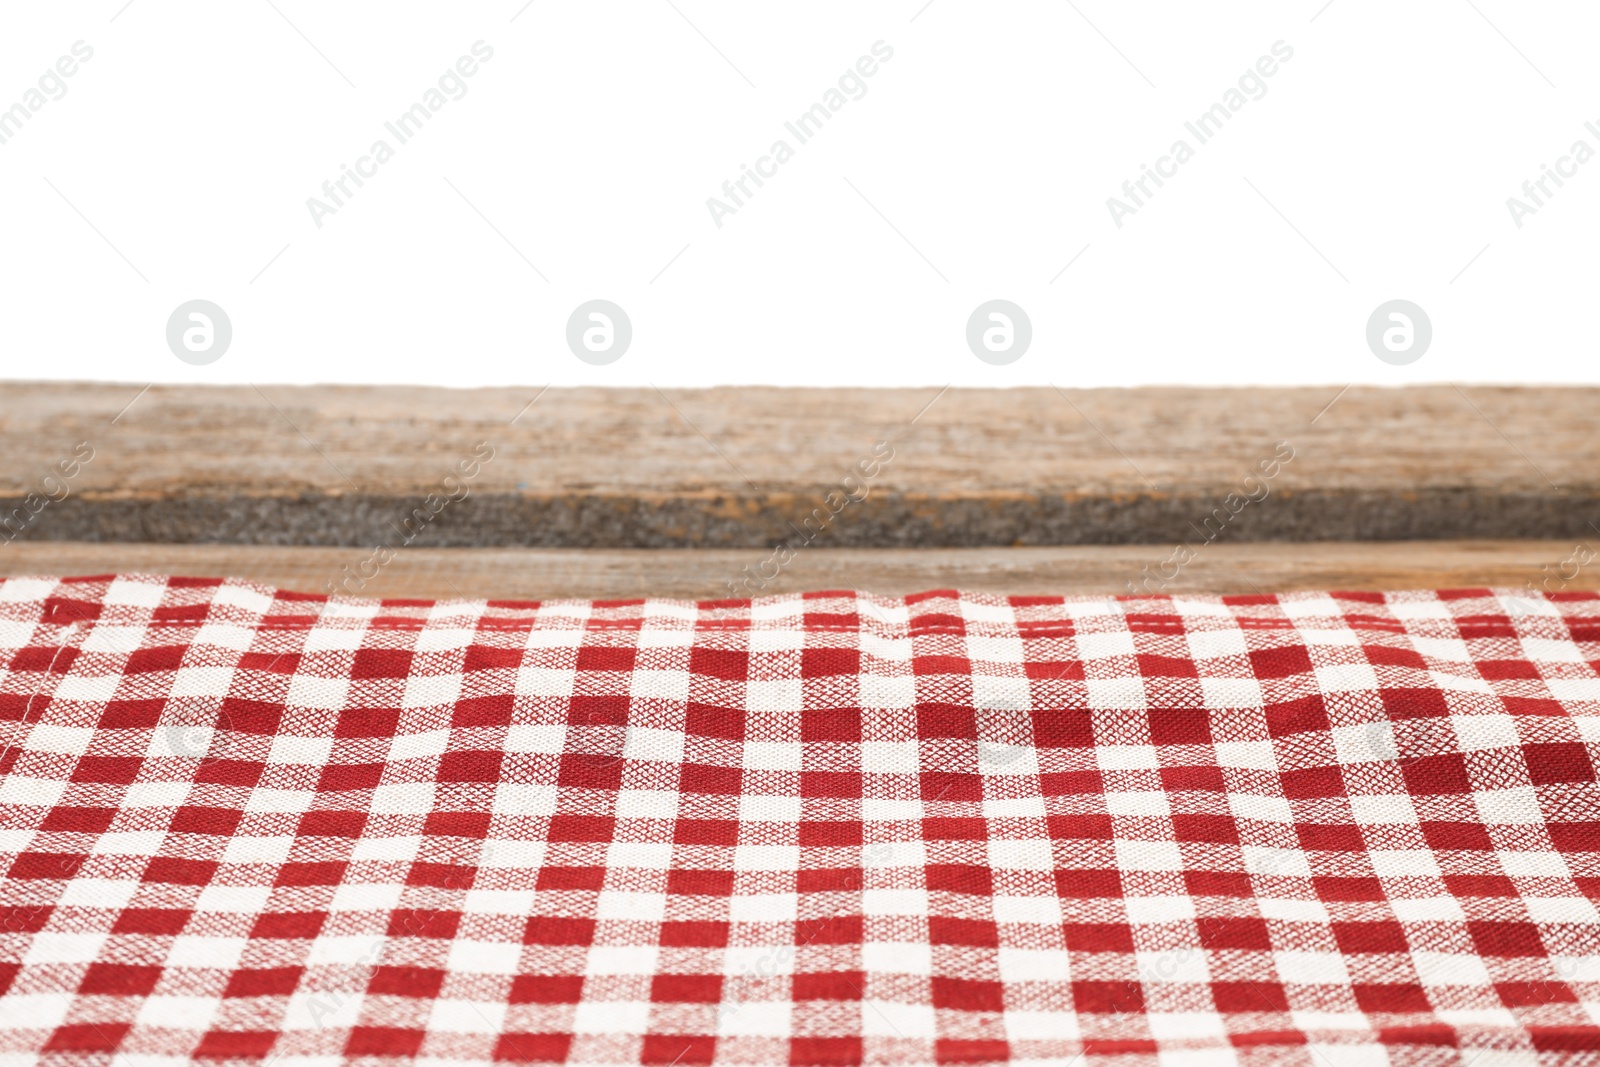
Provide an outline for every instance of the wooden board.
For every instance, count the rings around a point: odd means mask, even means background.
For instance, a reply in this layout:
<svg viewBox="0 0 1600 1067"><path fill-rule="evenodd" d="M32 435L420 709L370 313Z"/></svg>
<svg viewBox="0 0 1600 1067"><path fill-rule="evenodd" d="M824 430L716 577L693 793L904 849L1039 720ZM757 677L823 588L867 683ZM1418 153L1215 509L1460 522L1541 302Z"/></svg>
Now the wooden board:
<svg viewBox="0 0 1600 1067"><path fill-rule="evenodd" d="M1548 580L1550 591L1600 589L1600 567L1563 565L1576 548L1571 541L1448 541L1431 542L1214 545L1206 548L1162 590L1171 593L1245 593L1317 589L1394 589L1499 586L1518 588ZM411 549L400 552L369 581L347 587L363 596L444 598L477 597L511 599L664 597L706 599L730 596L727 582L760 570L766 552L749 550ZM740 586L743 595L825 589L858 589L888 596L944 587L1006 594L1085 595L1124 594L1170 555L1170 546L1069 546L1050 548L891 549L817 549L800 553L766 587ZM0 550L0 574L95 574L130 572L239 577L291 590L326 592L330 583L361 572L365 550L347 548L17 542Z"/></svg>
<svg viewBox="0 0 1600 1067"><path fill-rule="evenodd" d="M761 548L782 542L837 547L926 547L1149 543L1213 537L1219 542L1600 536L1600 436L1591 431L1600 388L1157 388L1126 390L786 389L439 389L392 387L204 387L13 383L0 387L0 512L22 539L324 545ZM85 446L94 454L65 484L46 478ZM450 482L475 452L493 455L470 480Z"/></svg>

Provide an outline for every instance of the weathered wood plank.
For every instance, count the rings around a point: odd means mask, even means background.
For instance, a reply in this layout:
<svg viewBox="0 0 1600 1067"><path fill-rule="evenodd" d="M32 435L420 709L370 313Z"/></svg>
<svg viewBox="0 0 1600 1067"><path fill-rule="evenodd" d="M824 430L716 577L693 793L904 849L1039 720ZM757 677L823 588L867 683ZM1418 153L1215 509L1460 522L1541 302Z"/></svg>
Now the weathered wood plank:
<svg viewBox="0 0 1600 1067"><path fill-rule="evenodd" d="M1548 584L1550 591L1600 589L1600 566L1562 566L1577 547L1571 541L1440 541L1436 542L1218 544L1205 549L1162 589L1170 593L1241 593L1320 589L1380 590ZM706 599L729 596L728 582L759 565L766 553L751 550L411 549L401 552L371 580L348 588L365 596L445 598L462 596L511 599L664 597ZM1101 595L1128 593L1127 583L1140 581L1143 567L1165 560L1170 550L1153 546L1064 546L1047 548L902 549L818 549L799 553L760 593L855 588L888 596L944 587L1006 594ZM362 549L313 547L16 542L0 550L0 575L136 572L239 577L287 589L319 593L367 556Z"/></svg>
<svg viewBox="0 0 1600 1067"><path fill-rule="evenodd" d="M1600 520L1600 436L1591 431L1600 388L1153 388L1128 390L782 389L445 389L394 387L189 387L11 382L0 386L0 512L22 539L393 546L409 541L416 546L672 547L751 548L806 541L808 525L823 528L816 544L844 547L1165 543L1217 535L1219 542L1587 536ZM59 471L82 442L94 453L64 485ZM464 494L427 520L428 498ZM447 483L476 452L476 477ZM29 516L30 505L65 490L69 495Z"/></svg>

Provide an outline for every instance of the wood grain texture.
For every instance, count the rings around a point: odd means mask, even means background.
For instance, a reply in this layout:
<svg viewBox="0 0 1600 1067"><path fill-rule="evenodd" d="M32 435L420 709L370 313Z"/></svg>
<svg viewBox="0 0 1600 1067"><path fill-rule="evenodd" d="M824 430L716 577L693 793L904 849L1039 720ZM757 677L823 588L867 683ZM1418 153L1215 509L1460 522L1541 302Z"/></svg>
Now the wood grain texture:
<svg viewBox="0 0 1600 1067"><path fill-rule="evenodd" d="M804 540L807 519L824 528L813 547L919 547L1171 543L1223 528L1222 542L1600 536L1600 436L1591 431L1600 389L1471 387L1061 390L818 389L445 389L398 387L187 387L54 383L0 383L0 515L26 540L442 547L756 548ZM494 452L460 499L408 532L405 524L481 441ZM45 476L85 441L95 455L67 484L71 494L29 516L27 494L54 492ZM1246 479L1281 446L1294 450L1261 499L1208 524L1229 495L1257 492ZM866 498L829 515L843 484L880 441L893 455L864 487Z"/></svg>
<svg viewBox="0 0 1600 1067"><path fill-rule="evenodd" d="M1548 581L1550 591L1600 589L1600 566L1579 567L1571 582L1559 578L1576 545L1569 541L1443 541L1428 542L1213 545L1203 550L1164 590L1169 593L1247 593L1326 589L1383 590L1499 586L1519 588ZM659 597L709 599L729 596L727 583L766 555L748 550L412 549L403 551L356 591L365 596L438 598L471 597L514 599ZM889 596L946 587L1005 594L1068 595L1126 594L1145 568L1167 557L1167 549L1128 545L1037 548L901 549L819 549L800 553L761 593L853 588ZM310 547L16 542L0 550L0 574L84 575L128 572L237 577L292 590L320 593L365 556L361 549Z"/></svg>

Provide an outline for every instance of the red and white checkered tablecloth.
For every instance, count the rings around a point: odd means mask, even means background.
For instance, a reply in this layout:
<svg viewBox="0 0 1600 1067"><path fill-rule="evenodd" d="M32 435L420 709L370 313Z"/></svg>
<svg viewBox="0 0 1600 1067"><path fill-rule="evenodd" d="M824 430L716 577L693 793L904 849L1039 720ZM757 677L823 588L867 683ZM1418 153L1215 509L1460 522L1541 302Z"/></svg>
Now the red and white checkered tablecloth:
<svg viewBox="0 0 1600 1067"><path fill-rule="evenodd" d="M899 599L824 593L746 601L509 602L328 600L238 582L137 577L0 581L0 1064L240 1061L310 1067L348 1062L679 1064L1025 1063L1189 1067L1290 1063L1307 1067L1510 1067L1600 1063L1600 600L1590 593L1535 598L1485 590L1097 600L930 593Z"/></svg>

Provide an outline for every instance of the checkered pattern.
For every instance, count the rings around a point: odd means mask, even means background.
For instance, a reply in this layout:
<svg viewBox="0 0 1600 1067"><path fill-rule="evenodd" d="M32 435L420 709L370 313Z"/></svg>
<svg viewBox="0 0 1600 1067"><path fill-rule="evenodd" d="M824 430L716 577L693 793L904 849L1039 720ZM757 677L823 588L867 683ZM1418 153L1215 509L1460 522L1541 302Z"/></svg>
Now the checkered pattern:
<svg viewBox="0 0 1600 1067"><path fill-rule="evenodd" d="M1097 600L928 593L899 600L830 593L729 602L433 602L324 599L233 582L131 577L0 581L0 1064L216 1061L655 1064L1070 1063L1080 1057L1131 1067L1522 1065L1600 1062L1600 602L1591 593L1532 598L1484 591Z"/></svg>

